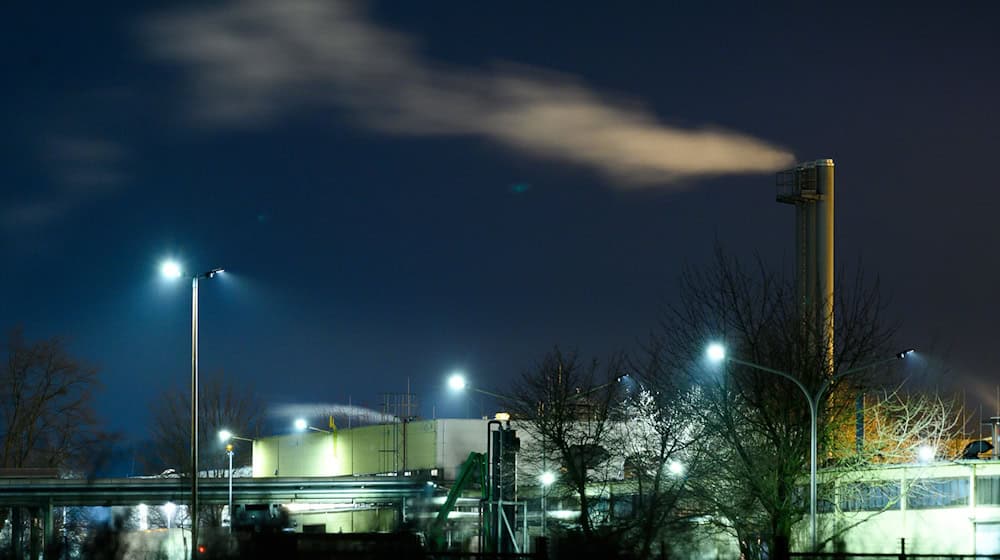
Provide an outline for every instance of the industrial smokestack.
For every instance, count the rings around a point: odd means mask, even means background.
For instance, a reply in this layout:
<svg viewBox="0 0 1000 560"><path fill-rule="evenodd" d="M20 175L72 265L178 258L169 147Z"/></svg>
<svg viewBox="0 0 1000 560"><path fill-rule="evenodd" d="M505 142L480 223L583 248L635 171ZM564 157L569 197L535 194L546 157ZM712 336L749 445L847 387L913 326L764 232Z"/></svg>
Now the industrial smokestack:
<svg viewBox="0 0 1000 560"><path fill-rule="evenodd" d="M809 336L818 338L825 348L825 360L832 373L834 309L834 163L832 159L820 159L800 164L796 168L778 173L778 190L776 198L778 202L796 205L796 297L801 316L808 321L804 326L813 331Z"/></svg>

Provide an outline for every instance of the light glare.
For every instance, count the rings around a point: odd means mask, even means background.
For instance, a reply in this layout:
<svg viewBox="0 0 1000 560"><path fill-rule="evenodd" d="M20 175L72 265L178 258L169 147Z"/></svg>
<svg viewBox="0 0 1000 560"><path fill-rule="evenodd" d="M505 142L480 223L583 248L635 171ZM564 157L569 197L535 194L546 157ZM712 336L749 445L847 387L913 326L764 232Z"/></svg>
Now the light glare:
<svg viewBox="0 0 1000 560"><path fill-rule="evenodd" d="M668 468L671 473L675 475L679 475L684 472L684 468L683 464L677 461L669 461Z"/></svg>
<svg viewBox="0 0 1000 560"><path fill-rule="evenodd" d="M466 382L464 378L461 374L455 374L451 375L448 381L448 384L450 388L457 391L462 390L467 386Z"/></svg>
<svg viewBox="0 0 1000 560"><path fill-rule="evenodd" d="M219 430L218 435L220 441L225 442L229 441L232 437L233 434L228 430Z"/></svg>
<svg viewBox="0 0 1000 560"><path fill-rule="evenodd" d="M305 419L300 418L295 420L294 425L295 429L299 431L304 431L307 427L307 423Z"/></svg>
<svg viewBox="0 0 1000 560"><path fill-rule="evenodd" d="M170 260L162 262L160 270L162 276L169 279L175 279L180 277L182 273L180 265L176 261Z"/></svg>
<svg viewBox="0 0 1000 560"><path fill-rule="evenodd" d="M936 450L933 446L927 445L922 445L918 450L918 458L920 462L925 463L931 462L935 458L936 454Z"/></svg>
<svg viewBox="0 0 1000 560"><path fill-rule="evenodd" d="M166 502L162 507L164 513L168 519L168 521L173 518L177 508L177 505L172 502Z"/></svg>
<svg viewBox="0 0 1000 560"><path fill-rule="evenodd" d="M721 344L717 343L713 343L708 346L707 351L707 356L710 361L716 363L720 362L724 360L726 356L726 352L725 347Z"/></svg>
<svg viewBox="0 0 1000 560"><path fill-rule="evenodd" d="M549 471L541 473L539 477L539 481L542 485L547 487L554 483L556 479L555 474Z"/></svg>

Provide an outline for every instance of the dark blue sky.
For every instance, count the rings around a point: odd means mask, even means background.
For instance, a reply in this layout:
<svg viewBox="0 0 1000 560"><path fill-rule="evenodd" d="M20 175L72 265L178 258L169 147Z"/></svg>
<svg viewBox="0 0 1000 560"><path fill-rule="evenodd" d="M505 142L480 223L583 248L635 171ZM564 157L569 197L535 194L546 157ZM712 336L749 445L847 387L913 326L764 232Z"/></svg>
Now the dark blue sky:
<svg viewBox="0 0 1000 560"><path fill-rule="evenodd" d="M160 281L157 261L173 255L193 269L223 266L232 273L202 285L202 371L224 370L275 403L360 402L376 407L381 392L405 390L408 377L427 414L462 415L466 405L443 391L443 377L454 368L465 368L474 383L497 389L555 344L600 356L631 347L655 325L658 305L672 299L682 265L706 263L716 242L743 258L758 252L778 266L791 259L793 210L774 201L774 171L791 161L833 157L837 166L837 263L879 276L905 344L935 348L951 369L945 380L990 400L997 382L998 193L994 163L1000 142L997 10L995 3L741 7L710 3L370 3L258 0L234 3L33 3L7 9L0 27L0 67L4 68L0 144L0 315L4 328L23 323L31 337L69 336L73 350L102 369L101 411L112 428L140 438L149 423L148 408L165 386L186 387L189 377L189 288Z"/></svg>

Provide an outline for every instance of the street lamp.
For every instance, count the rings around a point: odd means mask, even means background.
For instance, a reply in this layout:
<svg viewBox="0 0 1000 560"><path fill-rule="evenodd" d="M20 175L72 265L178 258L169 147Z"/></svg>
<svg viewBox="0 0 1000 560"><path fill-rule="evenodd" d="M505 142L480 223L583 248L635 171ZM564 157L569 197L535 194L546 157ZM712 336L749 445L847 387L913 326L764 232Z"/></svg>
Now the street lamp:
<svg viewBox="0 0 1000 560"><path fill-rule="evenodd" d="M556 478L555 474L550 471L543 471L538 478L542 486L541 506L542 512L542 535L543 537L547 536L547 507L546 500L549 487L555 482Z"/></svg>
<svg viewBox="0 0 1000 560"><path fill-rule="evenodd" d="M162 506L164 514L166 518L167 524L167 530L171 529L171 525L177 506L172 502L168 502ZM64 535L65 533L65 525L64 527Z"/></svg>
<svg viewBox="0 0 1000 560"><path fill-rule="evenodd" d="M890 358L883 359L866 365L835 373L825 378L815 394L811 394L802 382L795 377L785 372L736 358L727 355L725 347L719 343L711 343L706 350L706 354L709 360L714 363L728 361L780 376L793 382L803 392L809 406L811 423L810 438L810 533L812 553L817 551L816 517L817 511L817 427L818 405L823 395L833 381L863 370L873 368L896 360L903 359L914 352L912 348L904 350L895 354Z"/></svg>
<svg viewBox="0 0 1000 560"><path fill-rule="evenodd" d="M203 273L192 276L192 344L191 407L191 537L192 541L191 554L192 560L197 559L198 541L198 473L198 419L199 397L198 374L198 288L199 280L203 278L210 279L225 270L221 268L215 268ZM169 260L162 263L160 270L162 275L169 279L179 279L183 274L182 267L175 261Z"/></svg>
<svg viewBox="0 0 1000 560"><path fill-rule="evenodd" d="M502 401L517 400L510 397L488 391L469 385L466 381L465 377L460 373L453 373L448 379L449 388L455 391L469 390L498 399Z"/></svg>
<svg viewBox="0 0 1000 560"><path fill-rule="evenodd" d="M472 386L468 384L464 375L460 372L454 372L447 380L448 385L451 390L457 392L461 392L467 390L491 397L501 402L519 401L511 397L495 393ZM466 399L466 416L470 416L469 405L469 401Z"/></svg>
<svg viewBox="0 0 1000 560"><path fill-rule="evenodd" d="M229 517L230 520L229 529L230 534L232 534L233 519L233 462L234 448L230 441L237 440L253 443L254 439L237 436L227 429L223 429L218 432L218 436L221 442L226 443L226 452L229 461L228 482L228 495Z"/></svg>
<svg viewBox="0 0 1000 560"><path fill-rule="evenodd" d="M932 446L928 445L923 445L918 448L918 458L919 462L924 463L928 463L934 460L936 456L936 448Z"/></svg>
<svg viewBox="0 0 1000 560"><path fill-rule="evenodd" d="M242 437L234 434L230 431L226 429L223 429L218 432L218 436L221 442L225 443L231 440L236 440L248 442L253 443L255 440L251 438Z"/></svg>
<svg viewBox="0 0 1000 560"><path fill-rule="evenodd" d="M229 468L228 473L228 501L229 523L229 534L232 535L233 525L233 459L234 451L233 444L227 442L226 447L226 453L228 457Z"/></svg>
<svg viewBox="0 0 1000 560"><path fill-rule="evenodd" d="M467 385L465 378L460 374L456 373L451 375L448 379L448 383L449 387L453 390L459 391L465 389Z"/></svg>
<svg viewBox="0 0 1000 560"><path fill-rule="evenodd" d="M332 433L331 431L311 426L304 418L299 418L294 421L294 427L296 431L303 432L307 430L310 430L322 433Z"/></svg>

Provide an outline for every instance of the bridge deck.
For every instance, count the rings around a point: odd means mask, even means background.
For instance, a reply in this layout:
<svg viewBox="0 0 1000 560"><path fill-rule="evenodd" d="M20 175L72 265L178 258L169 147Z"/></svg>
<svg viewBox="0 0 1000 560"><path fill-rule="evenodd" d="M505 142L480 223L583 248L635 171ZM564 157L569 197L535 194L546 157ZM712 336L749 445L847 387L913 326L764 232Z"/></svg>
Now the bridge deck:
<svg viewBox="0 0 1000 560"><path fill-rule="evenodd" d="M26 506L50 504L54 506L109 506L166 503L187 504L190 500L190 479L128 479L0 479L0 506ZM397 501L403 497L425 495L428 489L427 481L386 477L311 477L295 478L276 477L272 478L233 478L233 503L285 503L296 502L347 503L357 501ZM220 505L228 503L228 478L200 478L198 485L199 503Z"/></svg>

